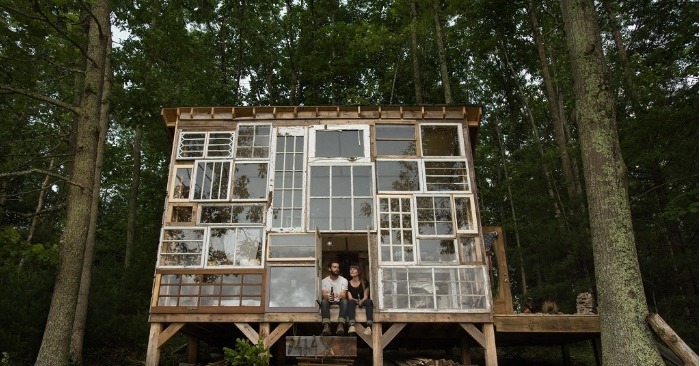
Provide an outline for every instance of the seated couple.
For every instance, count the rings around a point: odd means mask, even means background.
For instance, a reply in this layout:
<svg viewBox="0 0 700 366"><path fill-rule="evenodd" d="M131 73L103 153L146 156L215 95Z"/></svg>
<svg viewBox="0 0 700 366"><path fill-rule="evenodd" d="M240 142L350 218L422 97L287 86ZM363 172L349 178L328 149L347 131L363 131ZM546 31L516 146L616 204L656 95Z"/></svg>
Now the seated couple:
<svg viewBox="0 0 700 366"><path fill-rule="evenodd" d="M355 318L356 306L365 308L367 323L364 334L371 335L371 329L373 322L373 303L369 296L369 286L367 282L360 278L359 266L351 264L350 269L351 280L349 281L340 275L340 264L336 261L332 261L328 268L330 274L321 281L322 294L321 311L323 327L322 335L330 335L330 304L337 304L340 306L336 335L344 335L346 316L348 321L348 334L355 334Z"/></svg>

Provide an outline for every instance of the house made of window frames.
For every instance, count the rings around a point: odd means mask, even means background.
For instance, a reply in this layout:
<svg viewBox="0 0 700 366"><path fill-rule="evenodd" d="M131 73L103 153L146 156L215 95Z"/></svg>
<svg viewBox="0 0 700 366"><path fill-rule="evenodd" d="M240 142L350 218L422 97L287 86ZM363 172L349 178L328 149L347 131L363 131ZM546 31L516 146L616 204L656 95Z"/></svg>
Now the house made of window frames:
<svg viewBox="0 0 700 366"><path fill-rule="evenodd" d="M357 310L359 347L371 347L374 363L382 365L382 351L392 342L410 342L411 334L423 335L418 340L475 345L484 349L486 359L495 362L493 312L499 301L492 296L491 275L493 265L487 253L480 221L472 154L482 111L479 106L282 107L166 108L161 113L173 139L165 210L155 266L155 276L150 313L151 332L147 364L157 365L161 345L177 332L190 336L190 347L195 350L199 339L215 344L240 337L284 350L286 337L320 335L319 288L331 259L340 261L342 274L349 279L349 265L357 264L369 282L375 309L371 336L361 332L365 311Z"/></svg>

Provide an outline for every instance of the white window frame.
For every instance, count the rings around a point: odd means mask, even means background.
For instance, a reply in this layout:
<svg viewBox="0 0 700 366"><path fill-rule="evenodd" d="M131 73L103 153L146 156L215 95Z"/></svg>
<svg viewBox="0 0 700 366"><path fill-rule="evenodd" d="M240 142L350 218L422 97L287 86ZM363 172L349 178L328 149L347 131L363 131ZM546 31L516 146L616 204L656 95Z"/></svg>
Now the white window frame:
<svg viewBox="0 0 700 366"><path fill-rule="evenodd" d="M317 253L316 242L316 235L313 233L289 233L273 232L268 234L266 258L269 263L276 262L282 262L297 263L304 262L315 261L317 257L321 253ZM288 237L291 236L312 236L313 241L308 247L313 248L314 255L307 257L276 257L274 258L270 256L270 252L272 251L273 247L271 244L273 240L272 237ZM303 245L291 245L289 246L302 247L306 247ZM282 247L284 246L275 246L275 248Z"/></svg>
<svg viewBox="0 0 700 366"><path fill-rule="evenodd" d="M377 157L380 157L384 159L392 158L405 159L416 159L421 156L420 137L420 133L419 124L412 122L404 122L402 121L398 123L384 122L374 124L374 151ZM378 150L379 143L385 141L411 141L406 139L379 138L377 132L377 126L411 126L414 130L414 138L413 140L416 145L415 148L415 154L409 155L396 155L380 154Z"/></svg>
<svg viewBox="0 0 700 366"><path fill-rule="evenodd" d="M332 168L345 166L351 168L353 172L356 167L370 167L370 195L366 196L356 196L353 191L350 196L315 196L312 198L327 198L331 200L331 207L329 210L329 221L332 214L332 202L333 198L339 198L343 197L350 198L352 203L352 222L351 226L355 229L318 229L323 232L366 232L368 228L355 228L354 201L356 198L367 199L372 199L372 204L371 206L374 211L376 203L376 191L374 165L369 163L359 164L349 163L342 160L331 163L325 163L307 164L307 181L308 191L306 197L306 207L307 225L311 225L311 200L312 196L310 191L311 189L311 173L312 167L329 167L332 173ZM333 185L332 174L329 178L329 188ZM352 172L350 185L352 190L354 185ZM376 219L371 217L370 222L373 226ZM315 230L315 227L308 227L309 231ZM376 217L376 209L372 214ZM328 225L332 227L332 219ZM370 228L372 232L376 228Z"/></svg>
<svg viewBox="0 0 700 366"><path fill-rule="evenodd" d="M225 159L234 157L236 135L235 131L229 131L179 131L176 157L177 160L188 160L211 159ZM228 155L218 156L209 156L209 152L210 138L211 134L230 134L230 149ZM186 136L193 134L204 134L203 148L202 152L197 156L182 156L182 142L188 138Z"/></svg>
<svg viewBox="0 0 700 366"><path fill-rule="evenodd" d="M194 174L193 172L194 183L191 188L191 201L200 202L217 202L228 201L231 193L231 185L233 172L233 164L232 160L214 159L216 160L196 160L194 163ZM201 163L207 164L211 164L220 163L229 164L229 175L226 183L225 198L211 199L204 199L195 197L195 189L199 175L198 170L199 172L198 165Z"/></svg>
<svg viewBox="0 0 700 366"><path fill-rule="evenodd" d="M190 164L175 164L173 168L171 176L171 180L169 186L169 202L188 202L190 201L194 191L194 181L195 183L194 174L194 165ZM190 169L190 181L189 192L187 197L182 198L175 198L174 196L175 190L177 186L177 175L178 169Z"/></svg>
<svg viewBox="0 0 700 366"><path fill-rule="evenodd" d="M197 225L206 226L263 226L265 218L264 216L265 208L265 204L258 202L227 202L222 204L217 202L218 203L206 204L200 204L198 208L197 213L196 219ZM263 222L258 223L252 222L245 222L241 223L235 222L220 222L216 223L202 222L202 217L205 208L210 206L223 207L230 207L233 211L233 208L237 206L246 207L250 207L259 206L261 210L262 214L261 219Z"/></svg>
<svg viewBox="0 0 700 366"><path fill-rule="evenodd" d="M259 269L264 268L265 264L266 240L265 229L263 225L252 225L225 226L210 226L206 228L205 245L205 250L202 255L203 263L203 268L211 269L216 268L225 268L248 269ZM211 231L218 229L235 230L237 238L239 231L246 229L256 229L261 231L260 240L261 238L261 253L260 262L256 265L248 266L226 265L208 265L208 258L209 250L211 245L210 240ZM235 263L235 256L234 258L233 257Z"/></svg>
<svg viewBox="0 0 700 366"><path fill-rule="evenodd" d="M413 210L415 213L415 219L414 223L415 237L420 239L421 238L449 239L456 237L457 233L455 221L455 216L454 201L451 195L445 194L422 194L418 195L413 195ZM450 205L451 222L452 224L453 230L452 234L438 235L421 234L419 228L419 218L417 200L424 197L431 198L448 198ZM436 224L438 221L436 221L431 221ZM440 223L445 221L439 221Z"/></svg>
<svg viewBox="0 0 700 366"><path fill-rule="evenodd" d="M310 130L309 147L309 155L308 159L309 163L325 161L330 162L347 161L359 163L370 163L370 148L371 142L369 138L369 125L320 125L318 126L312 126ZM364 156L360 157L316 157L316 139L318 131L360 131L364 142L363 151Z"/></svg>
<svg viewBox="0 0 700 366"><path fill-rule="evenodd" d="M402 265L416 265L418 256L417 249L417 241L415 223L416 223L415 214L415 203L411 195L378 195L376 199L376 210L375 208L378 254L379 262L381 266ZM390 200L394 198L401 199L408 199L411 206L409 211L412 228L410 229L413 239L411 246L414 254L412 260L408 261L393 261L382 257L382 247L387 246L381 243L381 232L384 228L381 227L381 215L386 212L380 211L382 199L389 199L389 209L390 221L391 219L391 204ZM402 249L409 246L403 243L397 244L391 244L387 245L392 249L396 247L401 247ZM389 228L390 236L391 238L392 228ZM408 230L403 230L403 226L400 230L405 231L410 231ZM405 260L405 256L402 252L402 256ZM403 214L403 210L401 212L396 214Z"/></svg>
<svg viewBox="0 0 700 366"><path fill-rule="evenodd" d="M276 232L305 232L307 215L306 213L307 195L308 147L308 139L307 128L295 126L293 127L277 127L273 129L273 134L271 146L271 163L269 185L268 191L272 193L272 201L268 208L267 219L267 226L268 230ZM302 157L302 165L301 170L302 176L301 193L302 197L301 202L301 221L299 226L281 227L273 226L274 208L274 204L275 181L278 161L277 160L277 141L278 137L292 137L303 138ZM284 151L285 156L290 153ZM282 191L288 191L283 188ZM295 207L290 208L295 210Z"/></svg>
<svg viewBox="0 0 700 366"><path fill-rule="evenodd" d="M376 159L377 171L375 178L375 186L377 187L377 191L381 194L395 194L399 195L401 194L420 193L425 190L425 180L424 173L425 169L423 164L422 159L416 159L412 158L404 159L389 159L379 158ZM379 185L379 173L380 169L378 169L380 162L395 162L399 163L404 161L411 162L415 162L418 173L418 190L405 191L385 190L380 190Z"/></svg>
<svg viewBox="0 0 700 366"><path fill-rule="evenodd" d="M460 264L459 251L457 244L457 239L453 238L424 237L416 239L416 256L418 260L419 265L424 266L430 266L441 265L439 266L451 265L455 266ZM454 253L454 260L450 262L434 261L429 261L423 258L422 257L422 241L428 241L426 240L452 241L452 246Z"/></svg>
<svg viewBox="0 0 700 366"><path fill-rule="evenodd" d="M270 160L270 156L273 154L272 149L272 143L271 141L273 136L274 130L271 124L267 123L242 123L237 125L235 140L234 138L235 143L233 151L233 155L236 160ZM247 157L238 157L238 150L239 146L238 139L240 136L240 127L253 127L254 129L259 126L267 126L269 129L268 141L267 142L268 153L266 157L257 157L253 156ZM253 140L254 145L256 135L254 131ZM254 149L255 145L252 146Z"/></svg>
<svg viewBox="0 0 700 366"><path fill-rule="evenodd" d="M229 179L230 179L229 188L229 197L231 201L236 202L256 202L267 201L270 193L269 187L270 177L270 167L271 165L269 160L250 160L244 159L246 160L238 160L234 161ZM233 194L233 190L235 182L236 168L240 164L266 164L267 166L265 186L265 197L245 198L236 198Z"/></svg>
<svg viewBox="0 0 700 366"><path fill-rule="evenodd" d="M166 227L162 227L161 230L158 246L157 263L156 268L199 268L203 267L204 255L207 244L208 233L207 229L203 227L185 226L171 226ZM178 265L165 265L161 264L162 259L162 255L170 255L173 253L162 253L162 247L165 236L166 230L187 230L191 231L200 230L202 231L202 235L200 257L200 263L195 265L188 265L184 266ZM179 253L182 254L187 254L185 253Z"/></svg>
<svg viewBox="0 0 700 366"><path fill-rule="evenodd" d="M436 194L443 193L447 194L462 193L471 193L471 183L469 169L469 165L467 160L462 158L456 159L443 159L425 158L421 160L420 168L421 172L421 184L422 192L429 194ZM431 163L433 162L439 163L452 162L460 162L464 163L465 170L466 174L466 190L428 190L429 186L428 181L429 176L434 176L427 173L426 163Z"/></svg>
<svg viewBox="0 0 700 366"><path fill-rule="evenodd" d="M458 123L420 123L418 126L418 130L420 145L419 150L420 152L420 156L426 159L438 159L456 159L460 157L464 158L466 157L463 132L462 129L462 125ZM422 127L425 126L453 126L457 127L459 143L460 155L440 156L428 155L427 156L423 150L423 142Z"/></svg>

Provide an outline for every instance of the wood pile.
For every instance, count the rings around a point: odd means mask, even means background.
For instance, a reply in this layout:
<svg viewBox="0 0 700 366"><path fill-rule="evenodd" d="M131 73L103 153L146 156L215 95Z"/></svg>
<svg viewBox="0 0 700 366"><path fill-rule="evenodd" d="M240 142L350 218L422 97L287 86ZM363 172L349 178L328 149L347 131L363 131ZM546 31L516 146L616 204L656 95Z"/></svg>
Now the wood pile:
<svg viewBox="0 0 700 366"><path fill-rule="evenodd" d="M594 297L591 291L579 293L576 298L576 304L577 314L587 315L596 314L595 301Z"/></svg>
<svg viewBox="0 0 700 366"><path fill-rule="evenodd" d="M418 358L407 359L398 360L392 359L387 363L398 366L459 366L459 363L451 360L442 359Z"/></svg>

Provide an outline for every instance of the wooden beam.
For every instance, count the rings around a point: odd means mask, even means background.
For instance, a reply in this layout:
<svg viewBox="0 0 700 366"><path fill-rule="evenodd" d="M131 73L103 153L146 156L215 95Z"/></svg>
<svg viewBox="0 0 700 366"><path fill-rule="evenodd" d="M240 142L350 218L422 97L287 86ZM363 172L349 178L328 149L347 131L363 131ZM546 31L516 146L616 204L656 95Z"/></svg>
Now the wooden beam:
<svg viewBox="0 0 700 366"><path fill-rule="evenodd" d="M264 345L269 348L279 340L286 332L289 329L293 326L293 323L280 323L264 340Z"/></svg>
<svg viewBox="0 0 700 366"><path fill-rule="evenodd" d="M481 347L486 348L487 346L487 342L485 337L484 334L471 323L460 323L460 325Z"/></svg>
<svg viewBox="0 0 700 366"><path fill-rule="evenodd" d="M372 343L372 339L371 335L368 335L364 334L365 327L363 325L359 323L355 323L356 333L356 335L372 348L373 344Z"/></svg>
<svg viewBox="0 0 700 366"><path fill-rule="evenodd" d="M196 337L190 336L188 340L188 348L187 346L188 354L188 363L193 364L197 364L198 362L199 350L199 341Z"/></svg>
<svg viewBox="0 0 700 366"><path fill-rule="evenodd" d="M373 365L383 365L383 351L384 347L382 345L382 325L379 323L373 323L372 328L372 355Z"/></svg>
<svg viewBox="0 0 700 366"><path fill-rule="evenodd" d="M383 350L405 326L407 324L405 323L395 323L391 325L391 327L382 335L381 342L381 349Z"/></svg>
<svg viewBox="0 0 700 366"><path fill-rule="evenodd" d="M646 320L654 331L683 362L686 365L697 366L699 362L699 357L676 333L658 314L651 313L647 316Z"/></svg>
<svg viewBox="0 0 700 366"><path fill-rule="evenodd" d="M284 323L288 322L299 323L321 323L321 317L318 312L300 313L268 313L254 314L232 313L209 313L205 314L199 313L181 314L167 313L151 313L149 317L150 322L172 323L176 322L197 323L233 323L237 322L246 323ZM494 317L488 313L394 313L374 311L374 323L482 323L494 321ZM365 315L361 312L357 314L358 322ZM331 312L337 311L336 308L332 308ZM596 320L598 315L592 315ZM556 317L554 314L549 317ZM591 317L590 314L584 317Z"/></svg>
<svg viewBox="0 0 700 366"><path fill-rule="evenodd" d="M467 337L461 337L460 340L461 357L461 361L462 365L471 365L470 344L470 343Z"/></svg>
<svg viewBox="0 0 700 366"><path fill-rule="evenodd" d="M537 313L539 314L494 314L493 321L498 332L527 332L562 333L600 333L600 319L598 315L580 315L558 314L554 315Z"/></svg>
<svg viewBox="0 0 700 366"><path fill-rule="evenodd" d="M247 323L234 323L253 344L257 344L259 341L259 336L257 332Z"/></svg>
<svg viewBox="0 0 700 366"><path fill-rule="evenodd" d="M151 323L149 338L147 349L146 366L158 366L159 362L160 350L158 343L158 339L162 329L162 323Z"/></svg>
<svg viewBox="0 0 700 366"><path fill-rule="evenodd" d="M162 345L180 330L185 324L186 323L174 323L169 325L166 329L159 334L158 339L158 348L162 347Z"/></svg>
<svg viewBox="0 0 700 366"><path fill-rule="evenodd" d="M486 366L497 366L497 357L495 339L495 334L494 327L493 323L483 323L483 333L485 337L486 341L486 345L484 355L485 362Z"/></svg>

